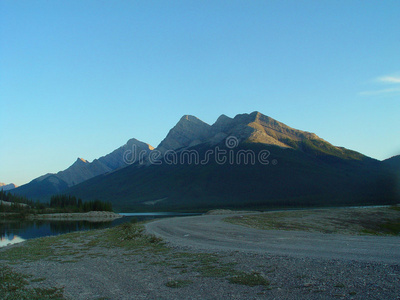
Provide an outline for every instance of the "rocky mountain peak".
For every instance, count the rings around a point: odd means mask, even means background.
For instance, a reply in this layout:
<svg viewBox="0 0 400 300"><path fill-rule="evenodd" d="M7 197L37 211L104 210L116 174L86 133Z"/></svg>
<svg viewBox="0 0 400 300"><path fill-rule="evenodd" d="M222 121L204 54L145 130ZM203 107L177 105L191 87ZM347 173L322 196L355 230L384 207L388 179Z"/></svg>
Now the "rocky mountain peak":
<svg viewBox="0 0 400 300"><path fill-rule="evenodd" d="M184 115L179 121L169 132L165 139L161 142L157 148L157 150L163 153L168 150L173 150L178 149L184 147L192 146L204 142L210 135L210 130L211 126L194 116L188 115Z"/></svg>
<svg viewBox="0 0 400 300"><path fill-rule="evenodd" d="M220 115L215 123L230 121L232 121L232 118L229 117L224 114Z"/></svg>
<svg viewBox="0 0 400 300"><path fill-rule="evenodd" d="M213 129L215 133L221 132L225 132L233 123L233 119L223 114L222 114L212 126Z"/></svg>
<svg viewBox="0 0 400 300"><path fill-rule="evenodd" d="M260 117L264 117L266 116L261 113L257 111L255 111L249 114L250 117L256 119L254 120L258 120Z"/></svg>
<svg viewBox="0 0 400 300"><path fill-rule="evenodd" d="M280 122L257 111L247 114L239 114L232 118L222 114L212 126L211 126L194 116L188 115L184 115L174 127L170 131L167 136L156 149L163 153L168 150L174 150L182 148L194 146L203 143L207 143L211 145L220 143L228 136L234 136L243 142L260 143L279 146L287 148L291 148L293 143L289 141L299 141L305 139L320 139L315 134L294 129Z"/></svg>
<svg viewBox="0 0 400 300"><path fill-rule="evenodd" d="M134 163L138 160L140 155L146 156L155 148L150 145L146 143L140 141L134 138L130 138L126 144L122 146L115 150L111 153L98 159L98 161L107 167L113 170L125 167L129 164Z"/></svg>
<svg viewBox="0 0 400 300"><path fill-rule="evenodd" d="M86 160L82 158L80 158L78 157L75 163L75 164L82 165L90 163Z"/></svg>
<svg viewBox="0 0 400 300"><path fill-rule="evenodd" d="M182 124L186 124L191 123L196 124L200 126L204 126L204 124L209 126L209 125L196 117L192 115L183 115L180 120L177 124L177 125Z"/></svg>
<svg viewBox="0 0 400 300"><path fill-rule="evenodd" d="M241 123L245 125L247 125L251 123L258 123L262 122L266 123L275 122L280 123L273 119L257 111L255 111L249 114L240 114L236 115L234 119L237 123Z"/></svg>
<svg viewBox="0 0 400 300"><path fill-rule="evenodd" d="M79 157L76 160L71 166L66 169L55 174L50 173L43 175L16 189L16 193L22 195L28 195L29 197L36 198L49 197L50 195L59 193L70 187L78 184L91 178L108 173L127 166L132 163L134 163L131 158L140 155L145 156L154 148L148 144L142 142L136 139L130 139L127 143L110 153L97 159L95 159L91 162Z"/></svg>
<svg viewBox="0 0 400 300"><path fill-rule="evenodd" d="M130 138L125 145L120 148L132 147L134 145L138 146L138 147L150 150L152 150L155 148L149 144L142 142L134 138Z"/></svg>
<svg viewBox="0 0 400 300"><path fill-rule="evenodd" d="M15 184L11 183L10 184L0 183L0 190L6 191L11 190L17 187Z"/></svg>

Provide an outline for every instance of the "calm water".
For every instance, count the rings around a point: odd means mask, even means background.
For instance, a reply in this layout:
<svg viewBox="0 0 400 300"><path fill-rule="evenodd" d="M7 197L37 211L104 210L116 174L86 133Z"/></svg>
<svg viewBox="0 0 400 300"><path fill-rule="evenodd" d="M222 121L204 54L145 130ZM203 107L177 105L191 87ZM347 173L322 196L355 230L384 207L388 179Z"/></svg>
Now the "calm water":
<svg viewBox="0 0 400 300"><path fill-rule="evenodd" d="M0 234L1 238L0 243L0 247L6 246L12 244L22 242L28 239L62 234L77 231L96 229L109 228L130 221L134 218L140 221L159 218L183 216L198 215L190 213L180 213L161 212L157 213L121 213L124 217L113 221L101 222L75 221L31 220L0 220Z"/></svg>

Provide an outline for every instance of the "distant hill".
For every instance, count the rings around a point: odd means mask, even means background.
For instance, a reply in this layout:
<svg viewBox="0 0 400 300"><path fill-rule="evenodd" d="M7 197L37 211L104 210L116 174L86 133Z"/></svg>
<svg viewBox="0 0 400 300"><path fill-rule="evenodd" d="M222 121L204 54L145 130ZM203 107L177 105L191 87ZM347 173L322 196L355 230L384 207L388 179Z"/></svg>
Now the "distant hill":
<svg viewBox="0 0 400 300"><path fill-rule="evenodd" d="M87 200L96 199L112 202L114 208L120 211L205 210L215 208L260 208L274 207L385 204L399 202L399 195L396 186L396 178L392 169L386 164L357 152L333 145L314 134L292 128L258 112L242 114L230 118L222 114L212 126L193 116L183 116L144 163L137 163L111 173L98 176L69 188L67 192Z"/></svg>
<svg viewBox="0 0 400 300"><path fill-rule="evenodd" d="M392 168L400 172L400 155L397 155L383 161L383 163Z"/></svg>
<svg viewBox="0 0 400 300"><path fill-rule="evenodd" d="M151 146L135 139L130 139L127 143L109 154L99 158L90 163L84 159L79 158L68 168L55 174L47 174L39 177L26 184L19 187L12 191L13 193L25 196L29 198L47 200L51 195L63 192L68 188L99 175L111 172L118 169L126 166L130 163L129 158L124 157L124 153L134 150L139 152L142 151L144 157L154 148Z"/></svg>
<svg viewBox="0 0 400 300"><path fill-rule="evenodd" d="M16 185L12 183L8 184L2 183L0 181L0 190L7 191L14 189L17 187Z"/></svg>

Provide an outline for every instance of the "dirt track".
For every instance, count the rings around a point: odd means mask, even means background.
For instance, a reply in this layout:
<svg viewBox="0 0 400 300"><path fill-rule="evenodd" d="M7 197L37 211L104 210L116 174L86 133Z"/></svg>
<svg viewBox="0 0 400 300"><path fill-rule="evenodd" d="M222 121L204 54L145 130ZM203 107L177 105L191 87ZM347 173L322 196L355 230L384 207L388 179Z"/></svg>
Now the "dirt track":
<svg viewBox="0 0 400 300"><path fill-rule="evenodd" d="M399 238L373 237L356 237L298 232L257 230L222 222L223 216L194 217L165 219L147 224L148 231L164 237L170 246L152 236L145 234L142 225L123 224L114 228L73 233L52 237L36 239L0 249L0 271L7 267L19 274L25 274L25 287L17 290L9 288L13 277L3 276L4 282L0 281L0 299L23 299L18 295L30 295L34 289L51 292L55 287L67 299L267 299L399 299L400 287ZM254 283L255 274L264 280ZM240 281L231 281L237 277Z"/></svg>
<svg viewBox="0 0 400 300"><path fill-rule="evenodd" d="M160 237L174 245L185 246L198 249L217 251L223 250L249 252L263 254L274 254L303 257L348 260L396 264L400 263L400 237L366 236L352 236L348 235L315 233L296 231L260 230L232 224L221 221L229 215L202 215L204 216L186 217L160 220L146 224L146 230L150 233Z"/></svg>

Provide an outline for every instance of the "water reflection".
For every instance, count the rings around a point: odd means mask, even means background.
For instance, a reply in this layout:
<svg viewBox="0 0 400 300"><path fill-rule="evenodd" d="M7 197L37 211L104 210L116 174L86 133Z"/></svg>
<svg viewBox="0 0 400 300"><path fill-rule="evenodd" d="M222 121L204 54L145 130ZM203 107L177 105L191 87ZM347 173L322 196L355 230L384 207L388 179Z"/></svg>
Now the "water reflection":
<svg viewBox="0 0 400 300"><path fill-rule="evenodd" d="M0 222L0 233L1 241L0 248L11 243L20 242L25 240L39 237L57 235L77 231L107 228L112 226L112 221L99 222L79 221L69 221L39 220L4 220Z"/></svg>
<svg viewBox="0 0 400 300"><path fill-rule="evenodd" d="M11 234L9 235L5 234L3 237L3 234L0 240L0 247L1 247L13 244L19 243L25 241L25 239L23 239L20 237L16 235Z"/></svg>
<svg viewBox="0 0 400 300"><path fill-rule="evenodd" d="M112 227L129 221L133 218L137 219L138 221L176 216L181 216L194 215L192 214L166 213L128 213L122 218L111 221L95 222L88 221L66 220L0 220L0 236L1 240L0 247L2 247L12 243L21 242L25 240L40 237L57 235L77 231L96 229L102 229Z"/></svg>
<svg viewBox="0 0 400 300"><path fill-rule="evenodd" d="M131 217L138 217L142 219L149 219L167 217L188 216L201 215L201 213L188 213L168 212L156 212L158 213L150 212L146 212L142 213L120 213L120 215Z"/></svg>

